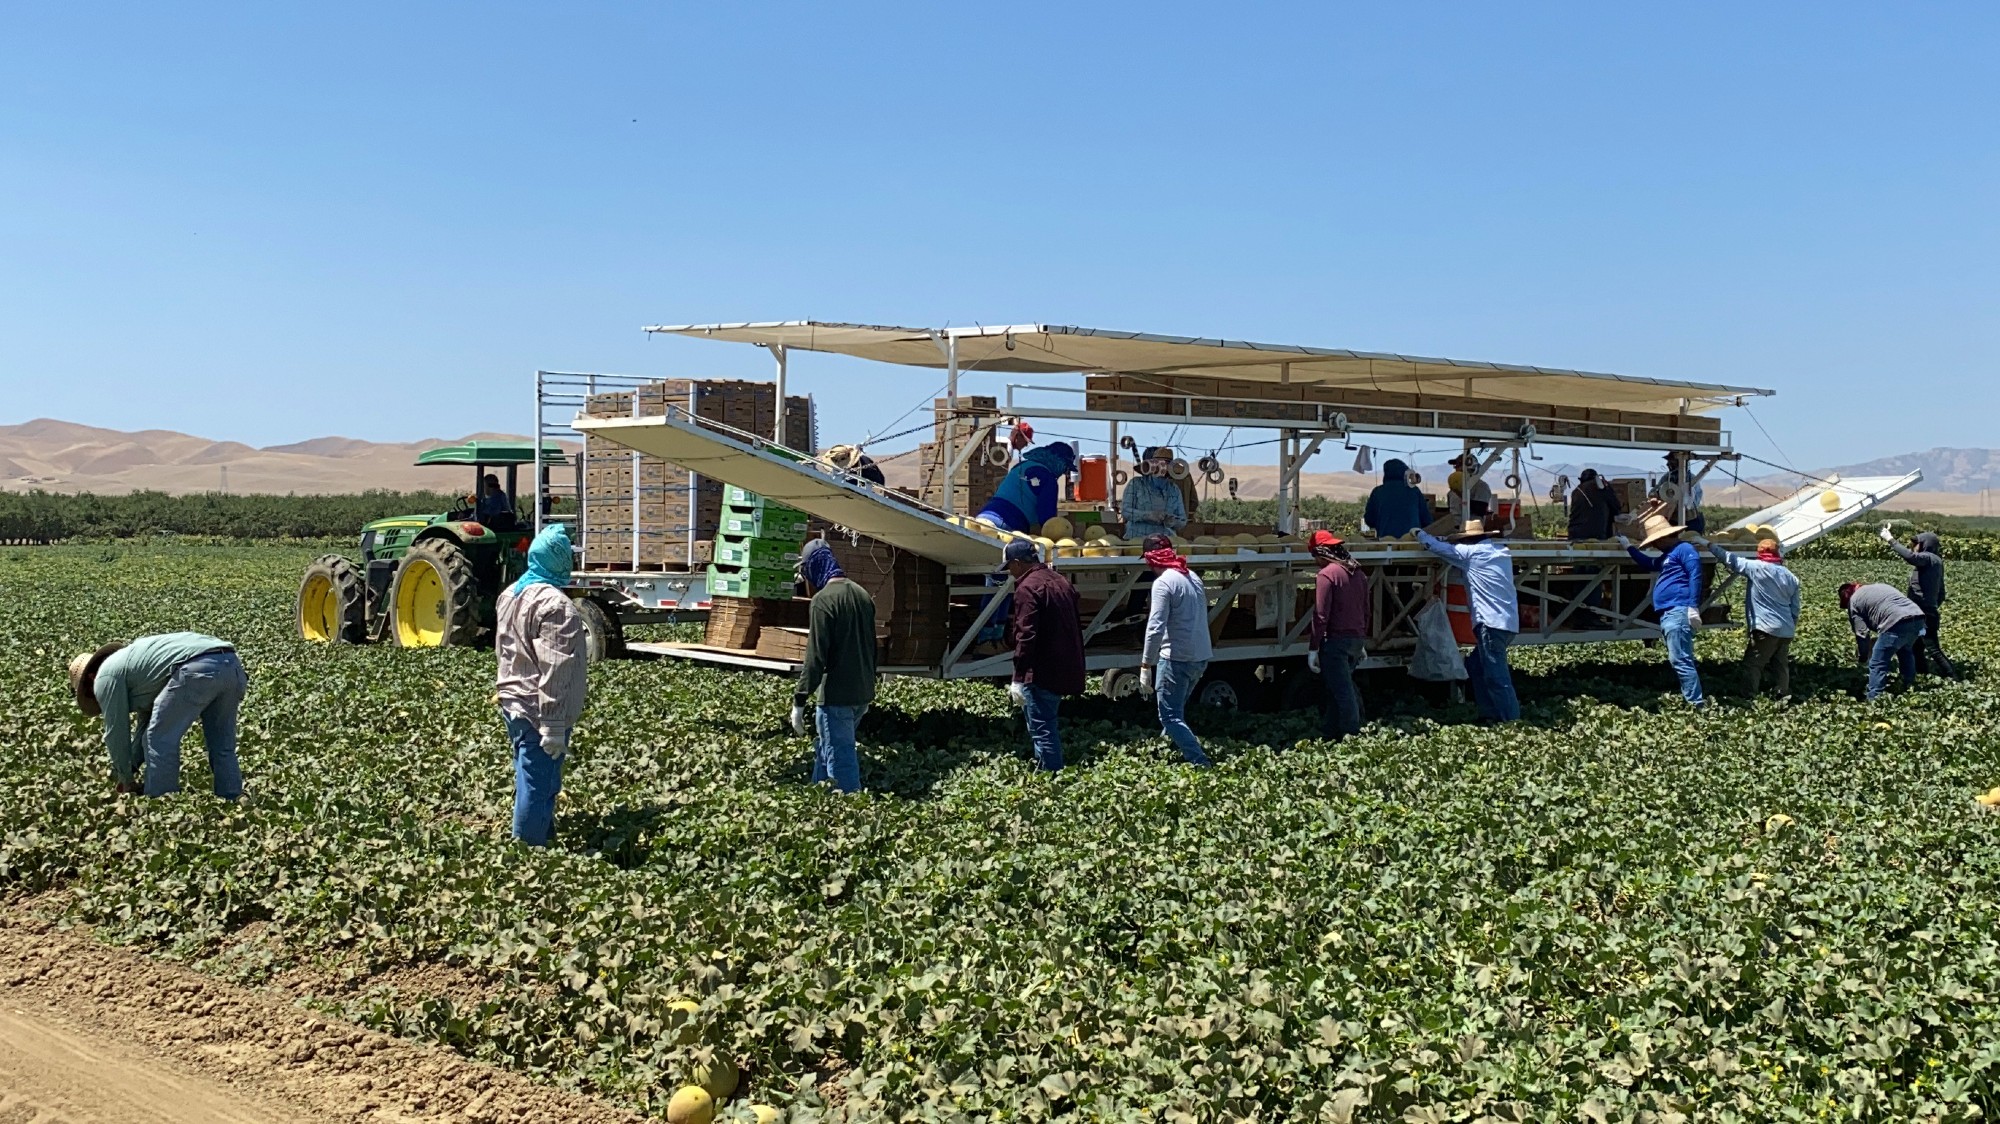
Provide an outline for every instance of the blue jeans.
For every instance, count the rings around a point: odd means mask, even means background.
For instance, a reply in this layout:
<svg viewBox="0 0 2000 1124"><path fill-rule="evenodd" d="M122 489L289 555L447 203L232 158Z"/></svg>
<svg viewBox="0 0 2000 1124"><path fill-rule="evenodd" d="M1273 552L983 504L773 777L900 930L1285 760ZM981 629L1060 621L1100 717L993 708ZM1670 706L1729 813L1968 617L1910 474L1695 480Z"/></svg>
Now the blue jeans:
<svg viewBox="0 0 2000 1124"><path fill-rule="evenodd" d="M1024 711L1027 728L1033 747L1034 757L1039 768L1051 772L1060 770L1064 766L1058 718L1060 696L1033 683L1023 684Z"/></svg>
<svg viewBox="0 0 2000 1124"><path fill-rule="evenodd" d="M514 837L531 846L546 847L553 832L556 800L561 788L563 758L545 753L540 732L533 722L503 713L508 734L514 750L515 768L515 799L512 830Z"/></svg>
<svg viewBox="0 0 2000 1124"><path fill-rule="evenodd" d="M1467 661L1468 678L1473 692L1477 712L1482 719L1495 722L1512 721L1520 719L1520 709L1507 659L1507 649L1517 634L1475 623L1473 650Z"/></svg>
<svg viewBox="0 0 2000 1124"><path fill-rule="evenodd" d="M233 801L242 794L242 780L237 753L237 716L247 688L247 675L235 651L220 651L196 657L179 665L155 699L144 735L144 794L152 798L180 791L181 743L194 722L199 718L213 779L213 790L216 796Z"/></svg>
<svg viewBox="0 0 2000 1124"><path fill-rule="evenodd" d="M838 792L857 793L860 787L856 726L868 708L866 704L855 706L817 706L814 719L816 733L812 779L815 784L831 780Z"/></svg>
<svg viewBox="0 0 2000 1124"><path fill-rule="evenodd" d="M1193 688L1205 671L1208 661L1186 661L1162 660L1155 667L1155 697L1158 716L1164 733L1190 763L1204 767L1211 764L1194 733L1185 722L1185 706Z"/></svg>
<svg viewBox="0 0 2000 1124"><path fill-rule="evenodd" d="M1364 640L1360 637L1327 637L1320 650L1322 688L1321 733L1327 739L1336 739L1360 732L1362 720L1360 702L1354 679L1354 672L1364 654Z"/></svg>
<svg viewBox="0 0 2000 1124"><path fill-rule="evenodd" d="M1696 630L1701 626L1698 611L1690 607L1676 607L1664 611L1659 615L1668 653L1668 660L1678 679L1684 699L1691 705L1698 707L1706 705L1695 657L1694 642Z"/></svg>
<svg viewBox="0 0 2000 1124"><path fill-rule="evenodd" d="M1909 618L1890 627L1878 636L1869 657L1867 699L1874 700L1887 690L1891 661L1898 663L1901 681L1906 688L1914 683L1916 668L1916 647L1925 634L1925 621L1921 618Z"/></svg>

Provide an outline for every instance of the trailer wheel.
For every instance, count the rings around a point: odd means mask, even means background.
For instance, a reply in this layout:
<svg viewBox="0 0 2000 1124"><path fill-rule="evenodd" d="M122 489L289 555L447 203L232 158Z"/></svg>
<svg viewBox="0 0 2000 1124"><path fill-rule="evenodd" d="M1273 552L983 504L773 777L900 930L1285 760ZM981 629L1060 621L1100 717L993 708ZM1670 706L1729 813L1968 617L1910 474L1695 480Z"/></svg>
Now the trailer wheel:
<svg viewBox="0 0 2000 1124"><path fill-rule="evenodd" d="M589 598L578 598L575 604L585 629L587 662L594 663L609 659L620 659L626 655L625 642L618 618L601 603Z"/></svg>
<svg viewBox="0 0 2000 1124"><path fill-rule="evenodd" d="M1195 688L1190 699L1191 706L1246 713L1256 709L1261 696L1260 685L1255 678L1253 665L1233 663L1212 667Z"/></svg>
<svg viewBox="0 0 2000 1124"><path fill-rule="evenodd" d="M1105 672L1100 685L1100 690L1103 696L1114 701L1120 701L1139 698L1139 675L1137 669L1110 669Z"/></svg>

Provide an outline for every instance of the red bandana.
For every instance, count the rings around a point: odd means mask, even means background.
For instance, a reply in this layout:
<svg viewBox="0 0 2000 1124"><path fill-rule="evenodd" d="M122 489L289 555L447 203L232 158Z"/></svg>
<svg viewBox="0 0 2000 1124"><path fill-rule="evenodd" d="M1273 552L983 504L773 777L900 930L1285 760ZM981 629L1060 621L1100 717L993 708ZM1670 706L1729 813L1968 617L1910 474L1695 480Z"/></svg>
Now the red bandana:
<svg viewBox="0 0 2000 1124"><path fill-rule="evenodd" d="M1177 570L1182 573L1188 573L1189 569L1184 559L1170 546L1143 553L1143 559L1148 565L1166 569Z"/></svg>

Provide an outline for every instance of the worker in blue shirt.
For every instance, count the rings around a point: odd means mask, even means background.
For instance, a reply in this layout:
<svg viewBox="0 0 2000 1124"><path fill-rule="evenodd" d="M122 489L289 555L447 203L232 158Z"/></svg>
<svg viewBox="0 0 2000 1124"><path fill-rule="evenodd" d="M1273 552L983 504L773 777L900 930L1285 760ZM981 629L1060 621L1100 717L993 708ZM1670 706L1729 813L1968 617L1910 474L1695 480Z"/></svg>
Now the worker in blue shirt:
<svg viewBox="0 0 2000 1124"><path fill-rule="evenodd" d="M1137 472L1127 484L1122 496L1121 510L1125 518L1125 538L1141 540L1153 534L1177 534L1188 521L1183 495L1169 474L1172 457L1170 448L1151 447L1137 466Z"/></svg>
<svg viewBox="0 0 2000 1124"><path fill-rule="evenodd" d="M1618 535L1618 541L1640 568L1657 573L1651 595L1668 651L1669 663L1677 675L1683 697L1692 706L1700 708L1706 704L1695 656L1694 637L1701 624L1699 609L1702 575L1699 554L1693 544L1680 540L1688 528L1671 522L1662 511L1647 513L1642 526L1647 536L1635 547L1628 536ZM1663 552L1656 557L1645 552L1657 548Z"/></svg>
<svg viewBox="0 0 2000 1124"><path fill-rule="evenodd" d="M1384 462L1382 483L1371 491L1364 509L1364 522L1378 539L1399 539L1414 530L1428 526L1433 521L1429 500L1407 480L1408 464L1401 459L1391 459Z"/></svg>

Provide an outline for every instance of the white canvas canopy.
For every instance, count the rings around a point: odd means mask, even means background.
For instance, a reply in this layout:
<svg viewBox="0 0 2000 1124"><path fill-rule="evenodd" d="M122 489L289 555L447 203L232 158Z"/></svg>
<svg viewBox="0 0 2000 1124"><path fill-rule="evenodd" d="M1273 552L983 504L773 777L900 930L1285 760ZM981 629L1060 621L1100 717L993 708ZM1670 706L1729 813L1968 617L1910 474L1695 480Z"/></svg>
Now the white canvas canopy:
<svg viewBox="0 0 2000 1124"><path fill-rule="evenodd" d="M796 321L780 322L651 326L646 331L845 355L902 365L945 368L949 342L962 372L1176 375L1343 387L1512 402L1668 412L1706 412L1741 403L1742 398L1774 393L1765 389L1530 366L1191 337L1168 336L1042 324L936 329Z"/></svg>

